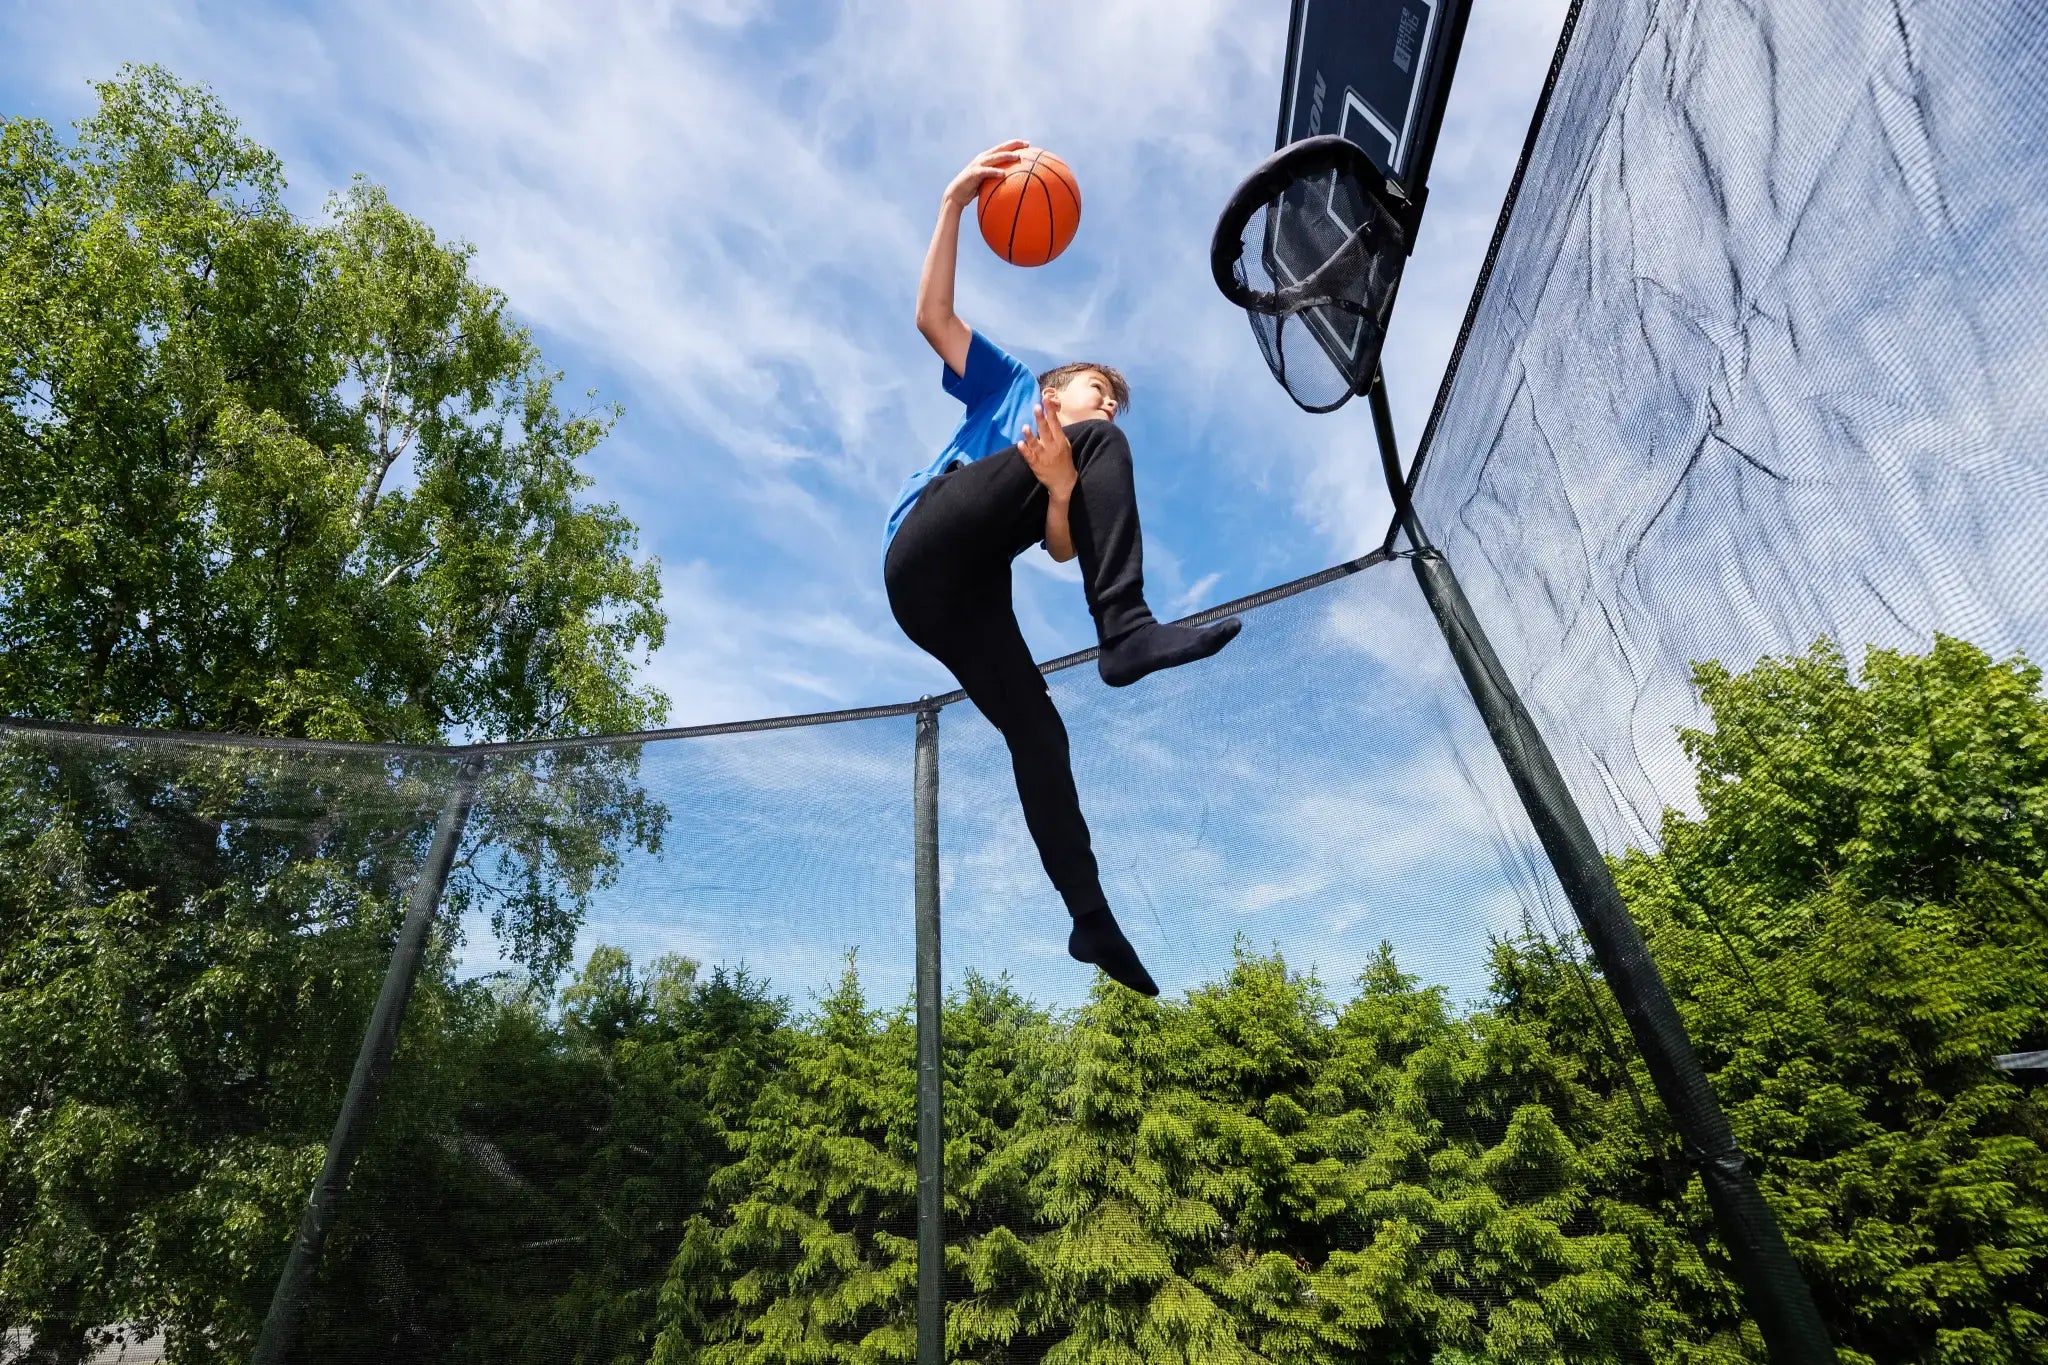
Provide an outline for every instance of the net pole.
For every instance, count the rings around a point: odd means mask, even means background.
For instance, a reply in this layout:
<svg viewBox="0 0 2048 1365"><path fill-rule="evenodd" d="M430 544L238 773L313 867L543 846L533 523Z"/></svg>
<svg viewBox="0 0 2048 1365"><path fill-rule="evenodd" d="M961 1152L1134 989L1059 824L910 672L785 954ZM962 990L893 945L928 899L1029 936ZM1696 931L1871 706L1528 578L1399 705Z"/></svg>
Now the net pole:
<svg viewBox="0 0 2048 1365"><path fill-rule="evenodd" d="M945 1342L943 1187L942 1063L938 822L938 709L927 700L917 713L914 788L917 1092L917 1222L918 1272L916 1349L918 1365L943 1365Z"/></svg>
<svg viewBox="0 0 2048 1365"><path fill-rule="evenodd" d="M281 1365L300 1356L294 1349L312 1285L354 1161L372 1123L450 868L473 805L480 773L477 762L464 763L440 813L433 841L412 891L407 910L326 1151L325 1162L311 1192L284 1269L275 1288L252 1359L252 1365Z"/></svg>
<svg viewBox="0 0 2048 1365"><path fill-rule="evenodd" d="M1604 860L1531 716L1510 686L1447 561L1432 548L1414 555L1416 577L1618 1005L1688 1158L1699 1172L1716 1224L1772 1360L1787 1365L1831 1365L1837 1359L1807 1284L1747 1165L1664 982Z"/></svg>
<svg viewBox="0 0 2048 1365"><path fill-rule="evenodd" d="M1447 560L1428 542L1403 480L1384 379L1376 373L1369 394L1382 461L1400 525L1411 541L1417 581L1648 1069L1686 1155L1700 1174L1710 1208L1770 1357L1781 1365L1833 1365L1837 1358L1814 1299L1747 1164L1667 988L1552 755L1473 612Z"/></svg>

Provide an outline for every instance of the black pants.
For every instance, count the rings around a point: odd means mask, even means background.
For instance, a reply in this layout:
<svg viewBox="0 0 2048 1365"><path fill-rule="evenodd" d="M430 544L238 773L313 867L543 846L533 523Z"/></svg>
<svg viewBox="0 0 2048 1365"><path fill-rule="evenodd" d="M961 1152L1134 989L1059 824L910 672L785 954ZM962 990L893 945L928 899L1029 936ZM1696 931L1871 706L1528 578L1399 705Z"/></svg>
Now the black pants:
<svg viewBox="0 0 2048 1365"><path fill-rule="evenodd" d="M1102 907L1105 903L1070 764L1068 735L1016 622L1011 598L1011 560L1044 537L1048 495L1018 450L1013 447L945 472L927 486L897 532L886 556L885 581L892 612L909 639L944 664L1007 743L1025 818L1051 881L1072 914ZM1143 597L1140 531L1129 448L1123 432L1107 420L1090 420L1065 428L1080 476L1068 510L1070 528L1099 642L1110 646L1153 619Z"/></svg>

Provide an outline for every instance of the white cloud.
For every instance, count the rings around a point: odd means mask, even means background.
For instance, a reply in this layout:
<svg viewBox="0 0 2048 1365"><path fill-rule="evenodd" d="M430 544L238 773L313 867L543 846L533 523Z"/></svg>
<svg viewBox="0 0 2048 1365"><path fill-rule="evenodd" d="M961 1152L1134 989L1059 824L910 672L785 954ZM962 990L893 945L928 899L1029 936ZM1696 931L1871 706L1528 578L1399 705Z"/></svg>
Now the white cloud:
<svg viewBox="0 0 2048 1365"><path fill-rule="evenodd" d="M709 724L800 711L840 709L850 704L843 681L794 667L789 660L824 654L924 679L926 692L944 692L955 686L948 674L899 636L882 635L830 605L787 604L780 612L763 612L743 602L714 565L697 561L663 567L663 596L670 615L669 643L643 674L643 680L663 690L671 699L671 724ZM827 594L813 594L816 601L829 601Z"/></svg>
<svg viewBox="0 0 2048 1365"><path fill-rule="evenodd" d="M1214 588L1220 583L1223 575L1219 572L1211 572L1190 585L1174 599L1169 614L1173 618L1183 617L1201 609Z"/></svg>

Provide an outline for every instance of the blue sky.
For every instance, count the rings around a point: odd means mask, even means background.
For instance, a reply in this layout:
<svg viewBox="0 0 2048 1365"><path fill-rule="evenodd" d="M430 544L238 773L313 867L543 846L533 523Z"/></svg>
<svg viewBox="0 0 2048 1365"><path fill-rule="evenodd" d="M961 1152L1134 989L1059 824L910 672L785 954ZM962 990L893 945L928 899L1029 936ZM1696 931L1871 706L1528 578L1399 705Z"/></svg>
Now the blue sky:
<svg viewBox="0 0 2048 1365"><path fill-rule="evenodd" d="M1149 580L1161 616L1182 614L1356 554L1380 538L1387 516L1363 404L1323 419L1298 413L1266 373L1244 321L1207 279L1206 242L1229 189L1270 148L1287 23L1278 0L866 4L382 2L311 6L167 0L122 4L78 0L0 8L0 107L64 125L90 108L88 81L143 59L210 84L255 137L280 151L303 212L360 171L443 234L476 244L476 273L503 290L570 383L623 403L627 416L590 464L595 496L620 502L662 563L672 639L646 673L671 696L677 725L868 704L950 687L944 673L899 636L878 582L879 527L899 481L942 443L958 414L911 319L916 277L942 185L971 154L1013 133L1056 149L1079 173L1086 207L1076 244L1053 265L1026 272L997 262L968 224L957 299L961 315L1034 363L1098 356L1130 374ZM1481 1L1474 20L1387 358L1398 418L1412 440L1434 394L1561 22L1562 0ZM1018 565L1019 618L1040 657L1092 644L1075 565L1057 566L1036 549Z"/></svg>
<svg viewBox="0 0 2048 1365"><path fill-rule="evenodd" d="M1208 277L1207 241L1224 198L1271 144L1287 25L1279 0L1121 0L1116 4L924 0L831 4L590 0L578 5L375 0L346 4L15 2L0 9L0 109L68 124L122 61L154 61L213 88L253 136L281 153L301 212L361 172L443 235L475 244L475 273L501 289L573 389L593 387L627 414L589 465L596 498L619 502L661 563L671 638L645 669L682 725L903 700L953 685L893 625L878 577L879 531L892 493L944 440L958 414L911 319L916 277L943 184L972 153L1012 135L1055 149L1078 172L1086 209L1076 243L1053 265L1027 272L997 262L967 225L956 303L962 316L1034 364L1095 357L1124 368L1135 392L1126 423L1137 455L1148 583L1157 613L1175 617L1361 553L1381 538L1388 515L1363 403L1326 418L1299 413L1267 374L1242 315L1221 300ZM1398 426L1412 442L1434 397L1563 17L1564 0L1478 0L1437 158L1430 204L1386 352ZM1031 550L1017 565L1018 616L1041 658L1093 644L1076 571ZM1367 660L1404 661L1436 647L1413 616L1343 623ZM1033 860L992 787L985 844L966 838L956 856L1021 863L1018 897L1038 897ZM1312 941L1337 933L1326 901L1311 915L1261 872L1269 919ZM1122 818L1122 796L1083 775L1084 799L1129 847L1160 829ZM1450 771L1422 721L1374 761ZM1478 797L1455 780L1434 790L1432 810L1476 838ZM1445 871L1431 893L1498 921L1498 894ZM1284 654L1249 635L1232 649L1247 689ZM1307 800L1357 797L1357 784L1329 771ZM1230 936L1218 920L1195 957L1226 961Z"/></svg>

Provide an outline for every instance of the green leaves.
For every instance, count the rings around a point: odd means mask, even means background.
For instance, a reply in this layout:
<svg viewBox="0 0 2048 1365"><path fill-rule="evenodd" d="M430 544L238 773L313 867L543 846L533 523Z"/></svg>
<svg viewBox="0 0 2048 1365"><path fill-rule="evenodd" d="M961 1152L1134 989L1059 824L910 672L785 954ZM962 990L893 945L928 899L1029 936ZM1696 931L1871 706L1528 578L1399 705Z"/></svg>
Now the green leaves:
<svg viewBox="0 0 2048 1365"><path fill-rule="evenodd" d="M1629 855L1615 870L1788 1233L1851 1360L2014 1362L2039 1359L2048 1253L2048 1139L2040 1106L1988 1059L2048 1039L2048 932L2042 854L2048 770L2048 712L2037 669L2018 658L1998 665L1969 644L1940 636L1925 657L1871 649L1858 684L1829 645L1734 676L1711 666L1698 671L1715 730L1685 736L1701 767L1701 820L1667 813L1661 853Z"/></svg>
<svg viewBox="0 0 2048 1365"><path fill-rule="evenodd" d="M0 464L0 713L349 739L523 738L644 729L661 721L664 699L632 682L632 667L663 640L656 564L633 558L636 531L612 506L588 504L578 462L603 440L617 409L563 412L551 372L498 293L469 276L470 248L443 242L362 180L331 200L324 222L300 222L282 205L283 168L205 92L144 66L100 86L100 108L68 147L33 119L0 123Z"/></svg>
<svg viewBox="0 0 2048 1365"><path fill-rule="evenodd" d="M666 703L631 674L663 637L656 564L635 557L635 529L611 506L590 504L579 462L602 441L617 410L563 411L558 383L498 293L471 276L469 248L446 242L359 180L309 223L285 208L283 167L206 92L143 66L99 86L100 107L68 144L34 119L0 121L0 513L0 714L352 740L521 739L657 725ZM112 745L54 755L7 748L0 918L0 1112L15 1116L0 1152L0 1326L29 1320L60 1345L109 1320L165 1321L181 1355L232 1352L252 1329L328 1132L435 803L399 765L231 756L182 764ZM447 900L449 923L484 909L508 952L549 984L563 971L587 899L613 876L621 842L658 847L663 811L631 779L636 752L585 751L488 773ZM426 1065L451 1065L476 1038L435 1035L445 979L417 994L405 1046ZM397 1084L381 1139L401 1146L415 1121L454 1143L447 1112ZM407 1218L372 1219L355 1233L388 1261Z"/></svg>
<svg viewBox="0 0 2048 1365"><path fill-rule="evenodd" d="M1565 1128L1544 1103L1507 1096L1496 1120L1475 1118L1465 1097L1510 1054L1503 1030L1457 1019L1383 955L1341 1015L1316 983L1275 960L1240 952L1230 977L1169 1005L1107 987L1070 1020L1035 1013L1000 986L977 980L947 1005L949 1353L960 1360L1325 1361L1358 1357L1429 1362L1454 1342L1509 1360L1598 1359L1636 1339L1632 1243L1604 1225L1595 1192L1602 1138ZM664 1286L659 1361L871 1360L908 1348L913 1320L910 1047L907 1017L870 1013L851 977L797 1036L790 1068L777 1076L732 1141L744 1155L712 1182L721 1210L687 1237ZM1589 1102L1585 1129L1612 1115Z"/></svg>
<svg viewBox="0 0 2048 1365"><path fill-rule="evenodd" d="M1695 669L1702 699L1716 716L1713 732L1681 731L1684 747L1700 767L1699 795L1707 817L1698 827L1673 817L1663 842L1693 836L1709 840L1685 864L1699 876L1716 867L1730 884L1780 903L1840 876L1871 896L1953 895L1967 866L1989 863L2030 879L2048 872L2048 739L2041 720L2040 669L2018 658L1999 664L1963 641L1940 635L1926 657L1871 649L1857 686L1837 648L1823 641L1806 656L1764 661L1740 678L1711 663Z"/></svg>
<svg viewBox="0 0 2048 1365"><path fill-rule="evenodd" d="M1102 984L1084 1008L1056 1016L978 977L945 1003L947 1352L975 1365L1071 1361L1576 1365L1587 1361L1762 1362L1727 1253L1604 984L1574 943L1523 933L1491 944L1491 994L1459 1009L1380 952L1342 995L1240 945L1227 976L1165 1003ZM1689 739L1703 761L1701 817L1668 816L1665 847L1614 864L1704 1062L1849 1361L2027 1363L2048 1324L2048 1159L2040 1104L1988 1059L2048 1039L2048 896L2029 823L2047 714L2028 670L1943 641L1924 659L1876 655L1854 683L1829 651L1707 679L1716 727ZM877 1007L855 971L799 1018L745 974L598 947L563 991L455 982L442 941L329 1263L314 1339L394 1360L782 1365L907 1363L915 1349L915 1036L907 1003ZM0 1132L0 1310L62 1336L120 1321L167 1324L191 1360L247 1342L338 1091L441 779L425 767L78 744L9 747L1 830L0 1099L16 1118ZM605 837L660 838L660 819L614 769L582 749L506 763L484 774L464 906L485 895L536 963L565 963L579 897L603 879Z"/></svg>

